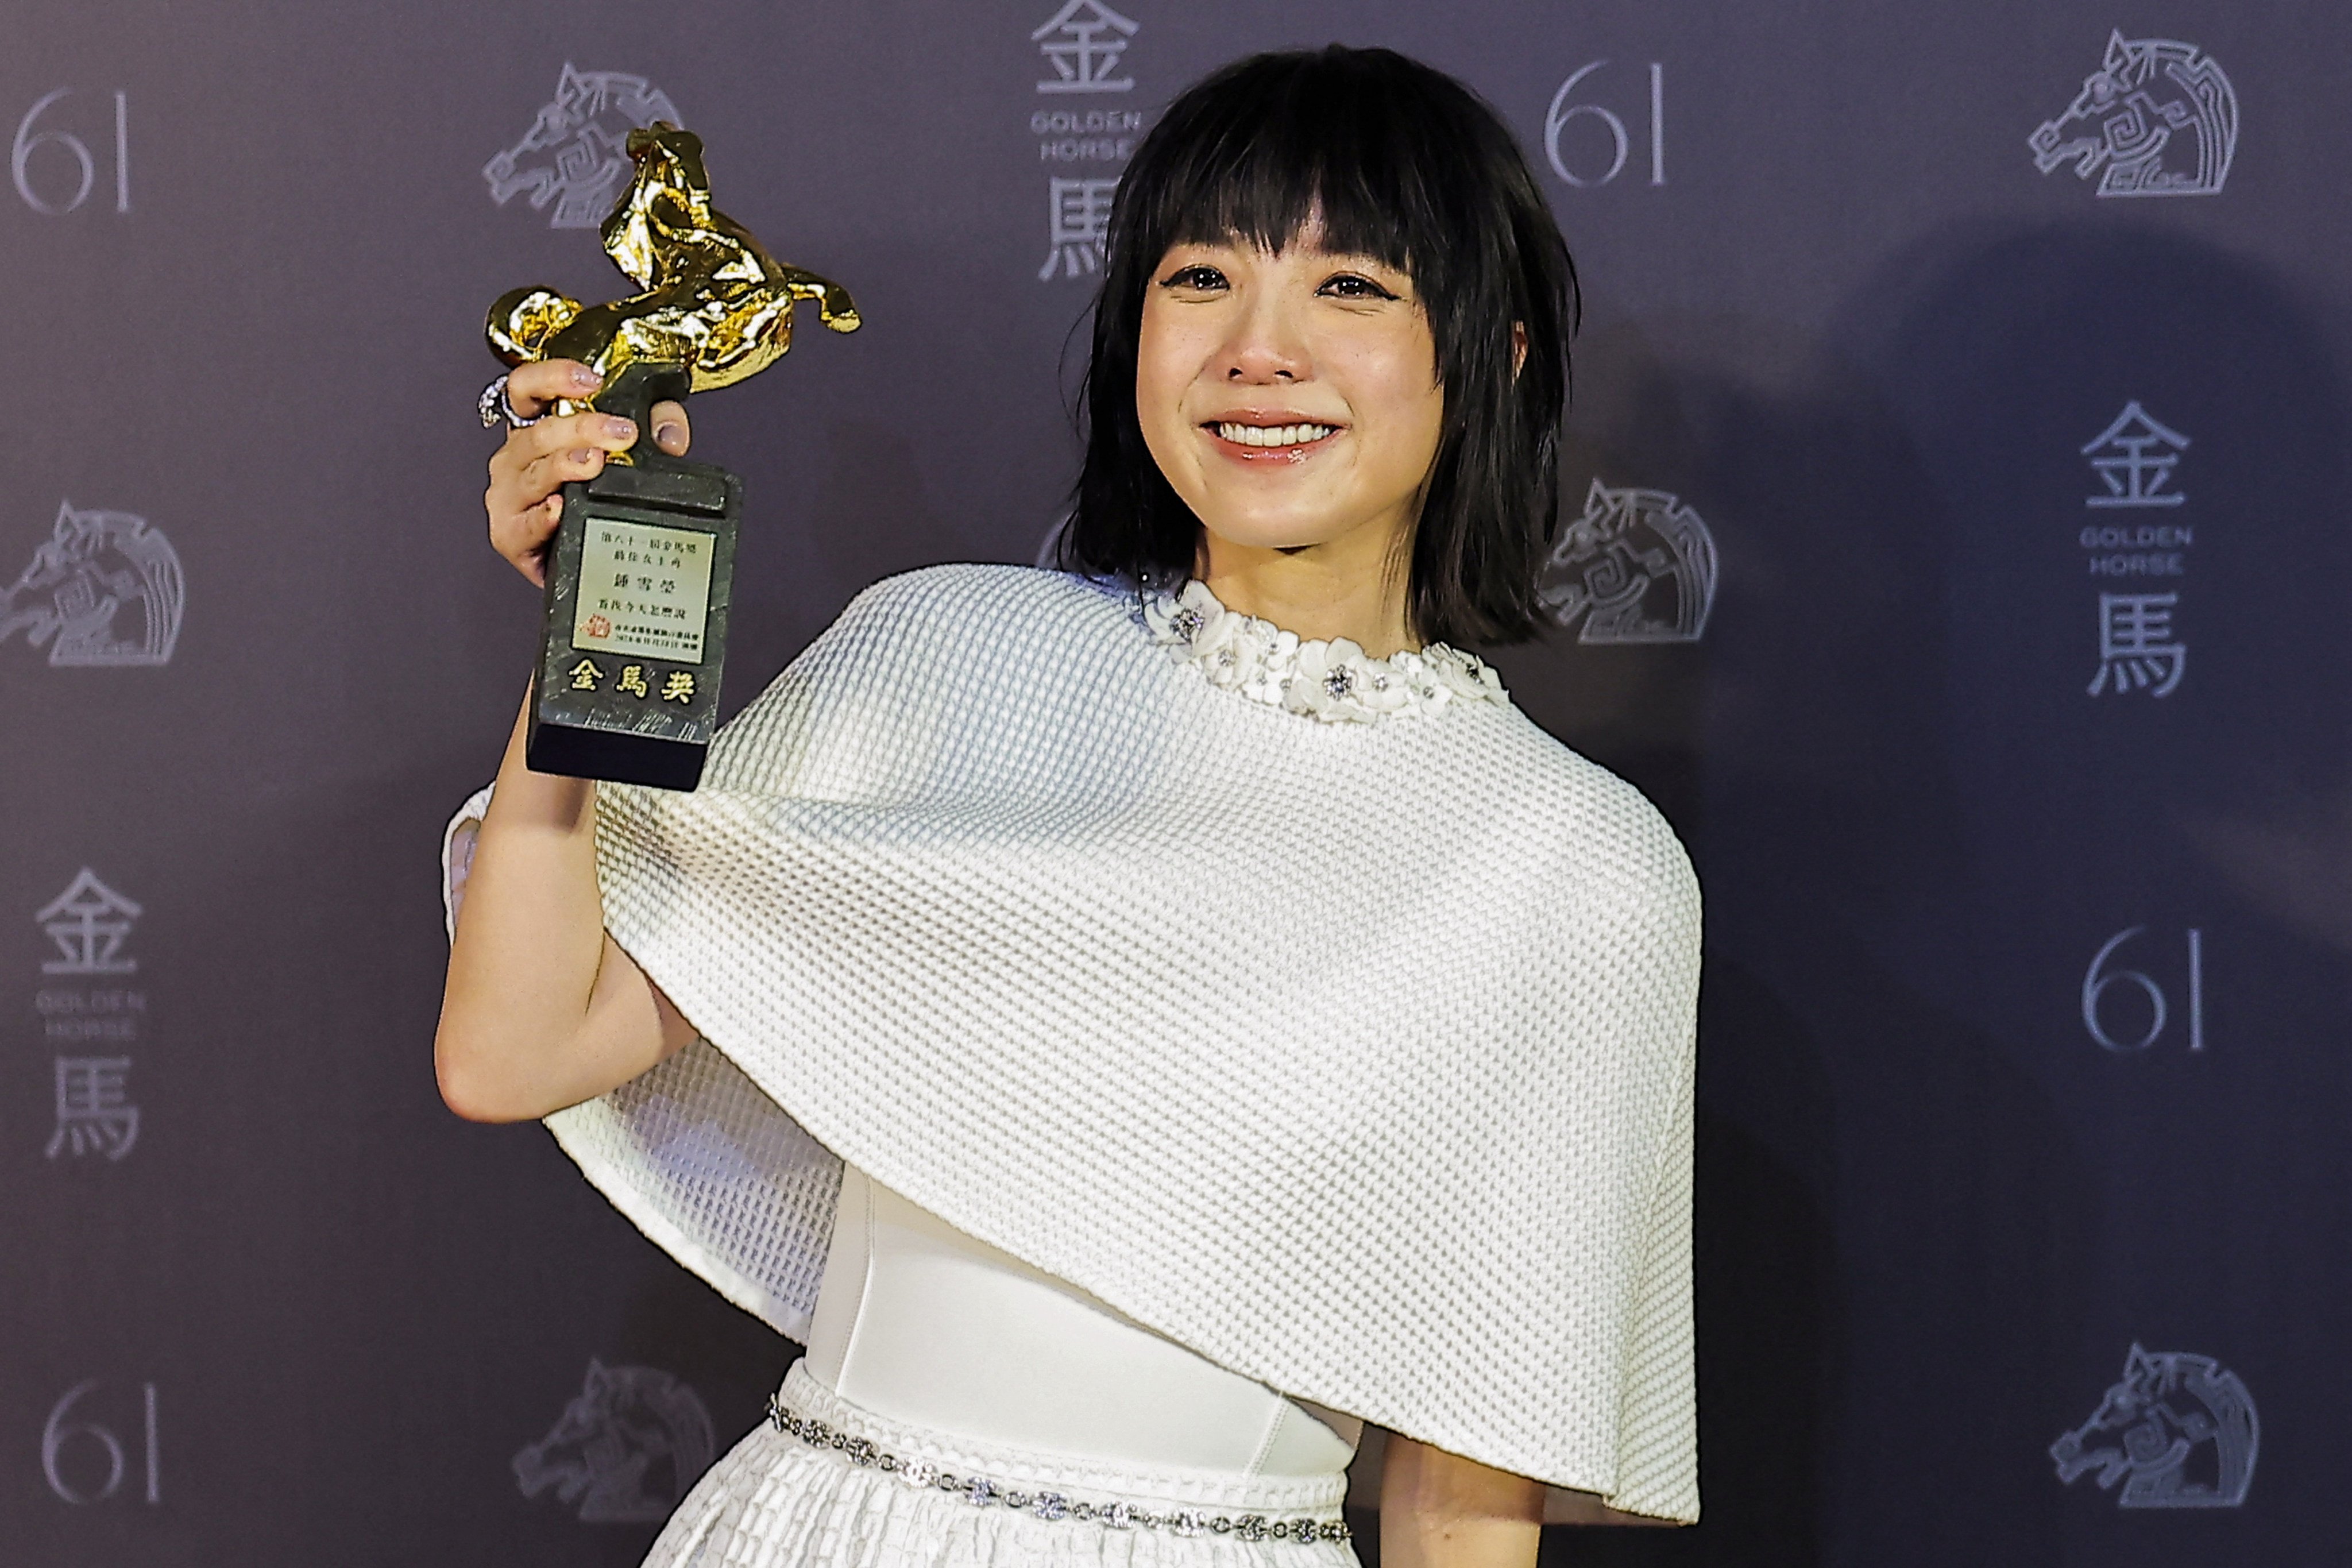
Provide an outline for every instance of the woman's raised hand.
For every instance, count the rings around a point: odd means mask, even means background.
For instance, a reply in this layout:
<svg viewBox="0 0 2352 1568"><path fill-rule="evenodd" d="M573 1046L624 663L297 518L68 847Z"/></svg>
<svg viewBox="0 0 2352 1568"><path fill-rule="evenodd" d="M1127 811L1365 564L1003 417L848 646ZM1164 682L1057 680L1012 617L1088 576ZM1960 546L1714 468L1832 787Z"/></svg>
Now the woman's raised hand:
<svg viewBox="0 0 2352 1568"><path fill-rule="evenodd" d="M561 484L591 478L601 470L608 453L625 450L636 440L636 428L629 420L587 410L512 429L489 463L485 502L492 547L535 584L543 584L545 550L562 518ZM508 379L508 400L518 415L532 418L560 399L587 397L600 384L595 373L575 361L549 359L515 368ZM684 406L671 400L656 404L651 412L656 447L671 455L684 455L691 438Z"/></svg>

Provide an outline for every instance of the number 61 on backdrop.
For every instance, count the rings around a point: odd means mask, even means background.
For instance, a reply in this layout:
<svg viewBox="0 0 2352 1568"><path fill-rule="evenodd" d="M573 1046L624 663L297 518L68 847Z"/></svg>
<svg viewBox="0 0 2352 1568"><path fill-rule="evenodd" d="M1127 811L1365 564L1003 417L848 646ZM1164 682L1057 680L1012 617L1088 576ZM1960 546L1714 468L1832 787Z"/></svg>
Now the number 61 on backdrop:
<svg viewBox="0 0 2352 1568"><path fill-rule="evenodd" d="M2081 1018L2092 1039L2108 1052L2122 1055L2135 1054L2151 1047L2164 1035L2176 1016L2166 987L2147 971L2121 967L2119 951L2148 930L2141 924L2116 932L2097 951L2084 976L2081 990ZM2187 1049L2194 1054L2206 1049L2202 931L2189 927L2185 933L2183 973ZM2146 1001L2148 1020L2137 1037L2118 1037L2109 1029L2116 1005L2111 994L2118 985L2138 993Z"/></svg>
<svg viewBox="0 0 2352 1568"><path fill-rule="evenodd" d="M1544 146L1551 168L1570 186L1582 188L1608 185L1623 173L1633 147L1633 139L1626 120L1614 110L1596 101L1571 101L1571 95L1591 77L1610 64L1606 58L1591 61L1570 74L1553 96L1545 118ZM1581 175L1571 170L1561 139L1571 122L1587 117L1598 122L1609 138L1612 154L1607 169L1597 175ZM1648 116L1649 185L1663 186L1666 182L1664 156L1664 120L1663 63L1648 63Z"/></svg>
<svg viewBox="0 0 2352 1568"><path fill-rule="evenodd" d="M113 1499L121 1492L131 1461L124 1442L114 1430L76 1407L100 1387L101 1380L89 1378L71 1388L54 1404L43 1426L40 1454L43 1474L53 1494L69 1504L87 1505ZM142 1407L143 1501L151 1505L161 1503L156 1384L142 1384ZM103 1458L104 1479L93 1485L76 1484L93 1480L85 1455L93 1449Z"/></svg>
<svg viewBox="0 0 2352 1568"><path fill-rule="evenodd" d="M88 142L69 129L55 126L36 130L45 115L74 90L63 86L41 97L20 119L12 142L10 164L13 184L20 198L34 210L47 216L60 216L81 207L93 193L100 166ZM112 94L112 167L115 213L130 212L127 90L116 89ZM48 147L71 161L79 174L71 197L57 204L41 194L45 184L53 195L59 193L47 171L57 166L55 154L39 160L40 176L37 181L35 155Z"/></svg>

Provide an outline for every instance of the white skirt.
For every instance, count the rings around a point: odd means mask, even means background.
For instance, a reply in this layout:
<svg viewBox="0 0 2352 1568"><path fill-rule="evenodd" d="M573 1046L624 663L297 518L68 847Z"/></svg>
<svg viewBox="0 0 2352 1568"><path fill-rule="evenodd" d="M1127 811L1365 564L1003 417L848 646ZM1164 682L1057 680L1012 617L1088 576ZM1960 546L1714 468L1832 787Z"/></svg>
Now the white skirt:
<svg viewBox="0 0 2352 1568"><path fill-rule="evenodd" d="M1265 1478L1225 1471L1140 1467L998 1447L890 1420L841 1399L794 1363L775 1401L776 1416L747 1436L691 1489L652 1549L646 1568L1357 1568L1358 1560L1340 1531L1346 1475Z"/></svg>

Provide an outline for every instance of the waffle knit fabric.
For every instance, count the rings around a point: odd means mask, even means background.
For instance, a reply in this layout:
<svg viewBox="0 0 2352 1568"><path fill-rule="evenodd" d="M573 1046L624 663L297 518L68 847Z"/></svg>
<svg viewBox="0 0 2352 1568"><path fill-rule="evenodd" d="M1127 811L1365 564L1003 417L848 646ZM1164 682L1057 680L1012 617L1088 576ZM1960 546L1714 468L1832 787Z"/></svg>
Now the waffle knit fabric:
<svg viewBox="0 0 2352 1568"><path fill-rule="evenodd" d="M1029 568L955 564L875 584L718 738L697 793L601 786L597 844L608 931L704 1037L633 1083L548 1119L562 1145L633 1222L738 1304L801 1338L816 1295L842 1157L945 1218L1237 1373L1440 1447L1655 1518L1697 1517L1689 1230L1700 900L1687 859L1664 819L1630 786L1553 741L1507 701L1471 702L1331 724L1217 687L1149 636L1132 589Z"/></svg>

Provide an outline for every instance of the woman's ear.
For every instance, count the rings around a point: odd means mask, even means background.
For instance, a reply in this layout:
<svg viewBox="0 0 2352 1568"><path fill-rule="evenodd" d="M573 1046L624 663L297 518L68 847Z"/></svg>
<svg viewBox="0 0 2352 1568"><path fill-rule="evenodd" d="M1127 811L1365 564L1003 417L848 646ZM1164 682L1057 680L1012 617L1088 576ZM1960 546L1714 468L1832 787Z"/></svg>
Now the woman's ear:
<svg viewBox="0 0 2352 1568"><path fill-rule="evenodd" d="M1524 323L1514 321L1512 328L1512 338L1514 349L1513 363L1513 373L1515 381L1523 367L1528 351L1528 337Z"/></svg>

